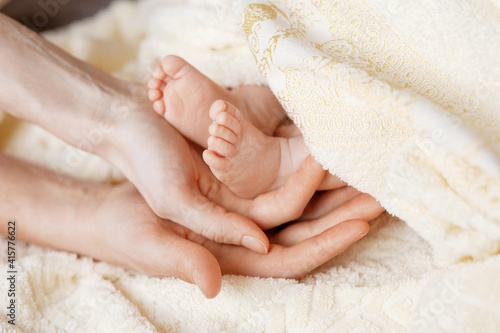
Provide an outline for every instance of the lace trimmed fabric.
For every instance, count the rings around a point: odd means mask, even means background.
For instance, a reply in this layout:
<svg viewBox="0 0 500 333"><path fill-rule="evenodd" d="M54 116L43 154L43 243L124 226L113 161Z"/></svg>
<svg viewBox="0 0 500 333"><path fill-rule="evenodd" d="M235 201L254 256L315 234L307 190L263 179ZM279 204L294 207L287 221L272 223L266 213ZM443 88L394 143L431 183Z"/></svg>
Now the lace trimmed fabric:
<svg viewBox="0 0 500 333"><path fill-rule="evenodd" d="M445 263L474 259L483 259L500 251L500 95L500 18L498 5L488 2L422 0L417 2L367 0L253 1L236 0L233 4L259 69L295 124L299 127L313 155L328 169L359 189L376 197L389 212L403 219L433 246L438 261Z"/></svg>

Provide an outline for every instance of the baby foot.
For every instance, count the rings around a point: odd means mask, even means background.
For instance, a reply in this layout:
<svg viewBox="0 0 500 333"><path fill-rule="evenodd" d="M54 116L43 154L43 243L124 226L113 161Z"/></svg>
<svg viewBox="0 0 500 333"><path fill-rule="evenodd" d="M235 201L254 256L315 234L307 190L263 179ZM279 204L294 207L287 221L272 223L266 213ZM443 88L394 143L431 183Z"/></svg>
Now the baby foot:
<svg viewBox="0 0 500 333"><path fill-rule="evenodd" d="M153 107L156 112L164 117L186 137L205 148L209 136L208 129L212 121L207 111L214 102L219 99L228 101L239 108L245 119L261 130L265 130L271 135L286 115L278 101L268 87L258 86L246 86L230 90L223 88L215 83L181 58L174 56L166 56L155 70L148 82L149 96L150 100L154 102Z"/></svg>
<svg viewBox="0 0 500 333"><path fill-rule="evenodd" d="M241 197L250 198L281 185L283 176L287 178L294 166L282 168L282 161L288 160L289 155L283 159L282 152L290 152L287 139L267 136L250 123L244 119L240 111L230 103L220 100L211 105L209 114L213 122L209 128L208 149L204 151L203 157L216 177L230 188L233 192Z"/></svg>

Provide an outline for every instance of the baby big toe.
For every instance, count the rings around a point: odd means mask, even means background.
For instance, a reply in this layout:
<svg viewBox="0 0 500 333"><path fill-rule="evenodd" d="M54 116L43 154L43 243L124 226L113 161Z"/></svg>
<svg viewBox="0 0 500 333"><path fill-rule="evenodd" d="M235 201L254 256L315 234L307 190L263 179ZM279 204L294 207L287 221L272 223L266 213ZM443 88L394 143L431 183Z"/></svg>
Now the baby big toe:
<svg viewBox="0 0 500 333"><path fill-rule="evenodd" d="M226 111L226 102L222 100L218 100L213 103L212 104L209 111L209 115L212 120L215 121L216 117L221 113Z"/></svg>
<svg viewBox="0 0 500 333"><path fill-rule="evenodd" d="M164 58L163 59L161 63L161 67L163 71L166 75L176 79L179 74L181 74L180 72L185 66L189 65L185 60L179 57L173 55L169 55Z"/></svg>
<svg viewBox="0 0 500 333"><path fill-rule="evenodd" d="M210 168L212 172L218 180L225 184L231 182L231 160L217 155L216 153L208 149L203 152L203 158L205 162Z"/></svg>
<svg viewBox="0 0 500 333"><path fill-rule="evenodd" d="M224 157L219 156L213 151L207 149L203 153L203 158L205 162L210 168L213 173L220 181L224 182L228 181L227 177L229 176L228 174L231 169L231 161Z"/></svg>

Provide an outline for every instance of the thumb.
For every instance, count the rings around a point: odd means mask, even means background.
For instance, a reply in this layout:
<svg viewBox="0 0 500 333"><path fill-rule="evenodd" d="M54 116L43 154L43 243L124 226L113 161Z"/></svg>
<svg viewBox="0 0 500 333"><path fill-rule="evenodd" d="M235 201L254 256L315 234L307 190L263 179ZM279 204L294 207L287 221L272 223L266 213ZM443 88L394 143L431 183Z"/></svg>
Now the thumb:
<svg viewBox="0 0 500 333"><path fill-rule="evenodd" d="M267 237L263 231L251 220L237 213L229 212L225 209L203 195L195 189L188 189L184 194L180 200L177 209L177 217L175 221L183 221L181 224L198 234L208 239L218 243L236 245L245 247L255 252L263 254L267 254L269 247L269 242Z"/></svg>
<svg viewBox="0 0 500 333"><path fill-rule="evenodd" d="M164 229L156 234L155 241L148 242L144 251L148 256L141 256L144 265L144 258L148 258L147 266L142 269L146 274L156 276L169 276L178 278L189 283L196 284L203 294L208 298L214 298L220 292L222 281L221 271L217 260L209 251L200 245L188 240L169 230Z"/></svg>
<svg viewBox="0 0 500 333"><path fill-rule="evenodd" d="M289 178L283 186L275 190L263 194L255 198L251 203L245 215L254 221L265 230L278 226L286 222L292 221L300 217L308 203L316 191L323 179L325 172L320 164L319 165L310 154L302 163L298 170L293 174Z"/></svg>
<svg viewBox="0 0 500 333"><path fill-rule="evenodd" d="M221 186L217 191L213 191L214 195L210 195L210 199L219 204L223 204L228 210L233 211L245 216L254 221L261 228L265 230L275 227L287 222L292 221L300 217L324 177L325 172L320 164L316 162L312 156L307 157L296 172L292 174L283 186L274 190L262 194L253 199L238 198L227 186Z"/></svg>

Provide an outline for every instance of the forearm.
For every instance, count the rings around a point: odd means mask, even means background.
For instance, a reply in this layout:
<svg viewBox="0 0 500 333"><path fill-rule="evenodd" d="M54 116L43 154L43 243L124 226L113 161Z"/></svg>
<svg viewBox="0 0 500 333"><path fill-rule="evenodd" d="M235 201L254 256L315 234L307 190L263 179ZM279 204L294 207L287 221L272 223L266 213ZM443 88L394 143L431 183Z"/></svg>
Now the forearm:
<svg viewBox="0 0 500 333"><path fill-rule="evenodd" d="M81 216L92 210L91 204L95 201L95 197L99 192L98 186L67 178L64 182L60 182L54 173L22 161L0 154L0 163L2 170L0 174L0 226L0 235L5 236L8 229L7 225L10 220L16 220L16 239L44 246L52 247L57 249L78 252L84 242L88 242L88 236L92 231L91 220L86 223L80 223L85 220Z"/></svg>
<svg viewBox="0 0 500 333"><path fill-rule="evenodd" d="M39 125L64 140L76 146L85 138L85 134L99 126L99 122L108 122L112 114L102 111L110 108L114 100L121 99L125 100L130 97L130 85L123 81L116 79L93 67L69 55L40 36L0 13L0 84L0 108L16 117Z"/></svg>

